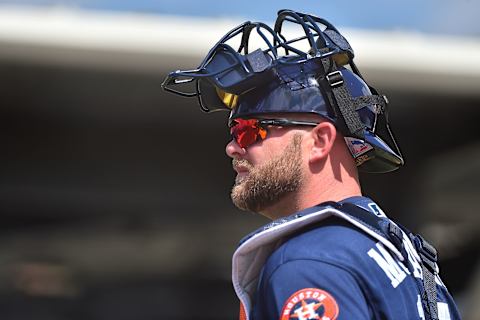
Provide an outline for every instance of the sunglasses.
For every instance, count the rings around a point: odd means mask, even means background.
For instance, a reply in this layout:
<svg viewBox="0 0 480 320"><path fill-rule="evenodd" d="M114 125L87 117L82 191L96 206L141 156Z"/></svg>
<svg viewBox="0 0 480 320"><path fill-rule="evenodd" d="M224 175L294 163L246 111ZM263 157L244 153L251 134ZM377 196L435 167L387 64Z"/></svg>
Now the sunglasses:
<svg viewBox="0 0 480 320"><path fill-rule="evenodd" d="M278 126L282 127L289 126L315 126L319 124L317 122L299 121L283 119L243 119L240 118L232 120L230 124L230 133L232 137L241 148L245 148L260 140L264 140L267 136L267 126Z"/></svg>

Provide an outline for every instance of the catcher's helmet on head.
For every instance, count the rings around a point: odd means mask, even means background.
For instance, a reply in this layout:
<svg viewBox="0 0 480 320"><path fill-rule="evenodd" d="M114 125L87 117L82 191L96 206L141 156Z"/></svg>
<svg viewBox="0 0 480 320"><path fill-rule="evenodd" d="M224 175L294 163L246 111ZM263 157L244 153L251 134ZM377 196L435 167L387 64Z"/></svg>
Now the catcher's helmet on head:
<svg viewBox="0 0 480 320"><path fill-rule="evenodd" d="M185 71L176 71L169 74L161 86L166 90L186 97L197 97L201 109L206 112L221 110L230 111L230 122L238 118L259 118L268 113L310 113L317 114L333 122L344 136L346 143L360 170L366 172L387 172L392 171L403 165L403 159L389 127L386 97L379 95L375 89L366 84L353 61L354 53L349 44L333 25L321 18L288 10L280 10L273 29L261 22L246 22L227 33L210 51L197 69ZM290 39L286 36L295 26L301 30L301 35ZM236 40L240 40L235 49L232 43ZM255 45L255 51L249 50ZM185 92L185 87L191 88Z"/></svg>

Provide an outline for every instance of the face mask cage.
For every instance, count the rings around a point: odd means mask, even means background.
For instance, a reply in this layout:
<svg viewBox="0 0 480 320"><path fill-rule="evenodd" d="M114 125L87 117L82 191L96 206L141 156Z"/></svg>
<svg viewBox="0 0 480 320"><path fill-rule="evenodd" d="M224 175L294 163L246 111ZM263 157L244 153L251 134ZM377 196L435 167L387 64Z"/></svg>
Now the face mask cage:
<svg viewBox="0 0 480 320"><path fill-rule="evenodd" d="M354 55L353 51L348 43L333 25L321 18L289 10L280 10L273 29L262 22L246 22L231 30L214 45L197 69L171 72L161 86L167 91L186 97L198 97L201 109L206 112L229 109L228 106L205 95L217 95L215 88L231 94L239 95L268 83L276 80L275 71L280 65L301 64L313 59L324 59L331 56L343 65L348 63L353 71L359 74L352 60ZM289 39L289 33L302 35ZM300 26L300 32L292 33L293 28L298 30ZM251 47L257 50L251 51Z"/></svg>
<svg viewBox="0 0 480 320"><path fill-rule="evenodd" d="M275 95L293 97L290 101L303 100L295 105L296 112L310 112L317 113L333 121L344 135L351 138L347 143L360 169L365 168L369 172L385 172L394 170L403 164L403 160L390 129L387 117L387 101L384 96L380 96L374 88L367 85L353 61L354 53L348 42L332 24L322 18L289 10L280 10L273 29L262 22L246 22L231 30L216 43L206 56L197 69L171 72L161 84L164 90L186 97L197 97L201 109L206 112L221 110L230 111L230 118L266 113L259 105ZM294 112L289 104L269 103L268 109L278 105L276 112ZM369 93L351 94L352 82L357 86L368 88ZM323 97L308 104L303 103L305 96L315 97L315 95ZM323 105L322 110L310 108L319 103ZM354 75L357 79L352 80L345 75ZM307 70L309 75L297 76ZM310 79L314 79L314 85L310 84Z"/></svg>

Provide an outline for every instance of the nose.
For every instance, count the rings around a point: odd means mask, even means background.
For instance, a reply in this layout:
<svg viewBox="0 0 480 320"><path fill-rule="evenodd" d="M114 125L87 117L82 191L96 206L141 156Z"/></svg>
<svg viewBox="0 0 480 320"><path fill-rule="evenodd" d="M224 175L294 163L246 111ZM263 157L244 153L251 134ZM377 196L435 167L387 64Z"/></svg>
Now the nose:
<svg viewBox="0 0 480 320"><path fill-rule="evenodd" d="M225 149L227 156L229 156L231 158L238 158L242 156L246 153L246 150L245 149L240 147L234 139L233 139L226 145L226 149Z"/></svg>

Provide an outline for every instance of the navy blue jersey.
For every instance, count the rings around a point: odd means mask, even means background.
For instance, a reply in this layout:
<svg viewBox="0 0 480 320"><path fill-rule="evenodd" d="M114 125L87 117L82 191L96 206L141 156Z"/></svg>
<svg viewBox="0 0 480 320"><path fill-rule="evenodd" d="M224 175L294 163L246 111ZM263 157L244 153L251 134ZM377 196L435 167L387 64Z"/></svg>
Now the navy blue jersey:
<svg viewBox="0 0 480 320"><path fill-rule="evenodd" d="M419 257L408 237L404 239L404 253L400 252L388 241L361 228L334 210L319 206L298 213L291 217L277 221L248 237L239 248L234 257L234 286L244 306L245 317L251 320L266 320L279 319L284 320L331 319L425 319L421 296L422 282L422 270ZM438 276L436 277L439 320L461 319L452 298ZM346 200L364 208L383 219L387 219L377 205L367 198L357 197Z"/></svg>

